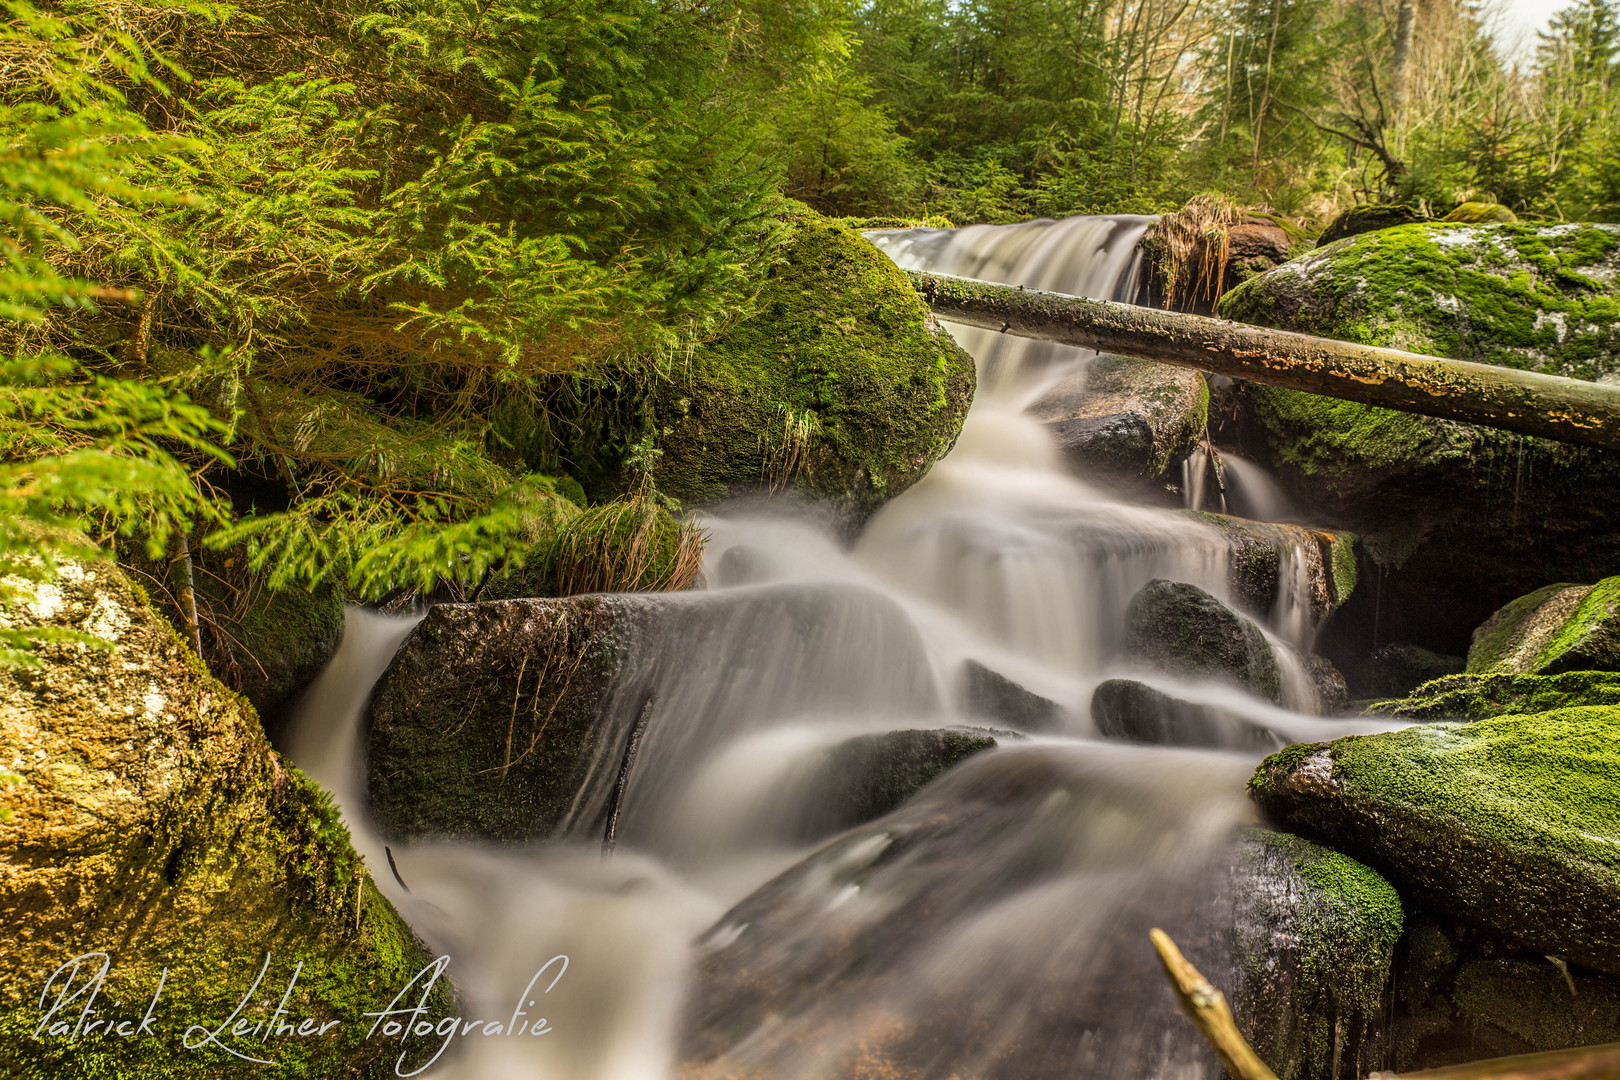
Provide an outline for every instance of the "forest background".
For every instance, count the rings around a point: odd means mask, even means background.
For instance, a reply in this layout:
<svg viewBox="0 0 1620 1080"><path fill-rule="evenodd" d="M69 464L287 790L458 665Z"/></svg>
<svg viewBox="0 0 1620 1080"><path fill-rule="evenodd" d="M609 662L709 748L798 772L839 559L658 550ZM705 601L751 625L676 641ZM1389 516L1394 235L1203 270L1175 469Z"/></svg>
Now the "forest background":
<svg viewBox="0 0 1620 1080"><path fill-rule="evenodd" d="M1083 213L1165 211L1207 191L1316 227L1355 203L1404 201L1436 216L1464 201L1501 202L1528 219L1620 221L1620 2L1581 0L1558 15L1524 63L1504 62L1481 10L1462 0L717 0L245 0L241 3L5 0L0 65L0 567L17 601L62 558L117 547L217 668L255 663L235 635L263 595L323 589L383 605L421 595L482 596L494 577L526 574L533 593L679 586L695 572L696 533L657 489L653 398L699 347L750 315L801 203L830 216L971 224ZM15 618L0 633L9 661L24 663L37 632Z"/></svg>

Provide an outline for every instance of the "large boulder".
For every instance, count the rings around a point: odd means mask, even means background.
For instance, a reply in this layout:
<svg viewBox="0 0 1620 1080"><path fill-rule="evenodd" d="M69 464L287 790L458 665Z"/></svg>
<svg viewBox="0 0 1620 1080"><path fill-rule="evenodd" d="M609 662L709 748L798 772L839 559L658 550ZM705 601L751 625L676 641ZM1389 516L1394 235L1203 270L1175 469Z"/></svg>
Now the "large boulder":
<svg viewBox="0 0 1620 1080"><path fill-rule="evenodd" d="M269 952L266 995L276 999L302 963L291 997L295 1022L311 1019L326 1035L253 1040L252 1053L302 1075L391 1076L400 1046L367 1039L363 1011L383 1008L428 960L422 947L373 883L327 794L272 752L248 703L213 680L142 594L113 565L67 563L54 583L41 585L32 603L13 605L0 616L7 628L31 625L92 635L112 646L104 650L70 638L40 644L37 666L0 671L0 924L6 927L0 1017L0 1073L14 1077L231 1075L236 1060L206 1046L177 1051L188 1024L221 1025L247 992ZM148 1038L70 1037L86 997L71 1002L40 1032L42 994L50 974L83 953L111 953L112 964L96 1004L96 1016L139 1022L162 983ZM442 982L430 1005L435 1020L450 1004ZM99 956L87 961L74 990L92 977ZM248 1008L257 1024L270 1013L255 999ZM65 973L45 1000L56 1001Z"/></svg>
<svg viewBox="0 0 1620 1080"><path fill-rule="evenodd" d="M1356 530L1384 578L1380 604L1368 599L1360 619L1368 645L1399 639L1446 655L1464 652L1468 633L1496 607L1549 581L1593 581L1612 571L1612 553L1620 544L1620 515L1607 495L1620 485L1620 455L1260 385L1249 385L1239 397L1244 406L1238 436L1248 453L1263 460L1312 520ZM1414 224L1359 235L1319 248L1232 291L1220 303L1225 317L1306 333L1584 379L1620 375L1620 225Z"/></svg>
<svg viewBox="0 0 1620 1080"><path fill-rule="evenodd" d="M1279 834L1222 832L1237 821L1221 773L1231 762L1193 754L1155 763L1125 748L1028 746L970 759L895 813L841 836L741 901L700 940L696 977L689 1001L682 1074L693 1078L777 1076L801 1069L828 1076L915 1076L967 1072L987 1080L1064 1080L1076 1076L1217 1080L1221 1067L1178 1011L1147 941L1150 927L1165 927L1199 968L1230 993L1242 1028L1287 1080L1327 1080L1336 1051L1345 1062L1373 1062L1381 1034L1378 1017L1403 913L1390 886L1353 860Z"/></svg>
<svg viewBox="0 0 1620 1080"><path fill-rule="evenodd" d="M892 729L939 715L940 705L927 652L908 615L890 598L866 588L782 585L750 589L658 594L619 594L436 605L405 640L377 684L365 720L369 792L378 827L389 837L527 842L555 836L583 840L643 838L661 828L678 802L676 787L717 750L743 736L809 715L850 719L865 716Z"/></svg>
<svg viewBox="0 0 1620 1080"><path fill-rule="evenodd" d="M1080 373L1055 385L1027 410L1043 423L1067 458L1087 481L1113 487L1150 485L1163 480L1198 443L1207 422L1208 390L1199 371L1105 354Z"/></svg>
<svg viewBox="0 0 1620 1080"><path fill-rule="evenodd" d="M1236 685L1257 696L1276 702L1282 701L1282 676L1274 651L1260 627L1195 585L1158 579L1148 583L1133 597L1126 611L1125 655L1151 670L1180 678L1209 679Z"/></svg>
<svg viewBox="0 0 1620 1080"><path fill-rule="evenodd" d="M1502 672L1522 674L1551 674L1579 670L1620 671L1620 577L1609 577L1592 586L1553 584L1510 602L1475 630L1466 668L1469 673Z"/></svg>
<svg viewBox="0 0 1620 1080"><path fill-rule="evenodd" d="M911 485L955 442L976 385L973 361L935 322L901 270L859 234L836 222L809 214L794 221L780 262L769 270L752 317L730 328L718 340L698 345L658 395L656 483L661 491L690 504L711 503L736 496L792 489L832 503L838 511L858 518Z"/></svg>
<svg viewBox="0 0 1620 1080"><path fill-rule="evenodd" d="M1263 522L1202 511L1190 511L1187 515L1220 531L1230 552L1228 586L1236 607L1259 618L1271 615L1281 595L1298 587L1302 594L1296 598L1313 626L1321 623L1352 596L1359 578L1353 533L1332 531L1292 524Z"/></svg>
<svg viewBox="0 0 1620 1080"><path fill-rule="evenodd" d="M1620 769L1620 708L1588 705L1531 715L1505 715L1469 723L1436 723L1370 736L1292 747L1265 760L1250 784L1260 807L1283 826L1354 856L1385 873L1409 900L1490 931L1510 943L1612 974L1620 974Z"/></svg>

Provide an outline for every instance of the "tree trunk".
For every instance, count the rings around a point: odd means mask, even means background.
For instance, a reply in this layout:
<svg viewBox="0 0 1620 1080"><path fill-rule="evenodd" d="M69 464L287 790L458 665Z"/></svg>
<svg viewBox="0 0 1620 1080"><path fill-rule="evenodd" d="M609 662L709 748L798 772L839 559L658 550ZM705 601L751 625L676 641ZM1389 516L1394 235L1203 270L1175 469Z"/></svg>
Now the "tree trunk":
<svg viewBox="0 0 1620 1080"><path fill-rule="evenodd" d="M1415 17L1415 0L1400 0L1393 50L1393 59L1390 127L1394 127L1401 122L1410 79L1410 55Z"/></svg>
<svg viewBox="0 0 1620 1080"><path fill-rule="evenodd" d="M1197 316L910 270L909 276L932 309L943 318L976 327L1166 363L1361 403L1607 449L1620 449L1620 388L1503 367L1438 358Z"/></svg>

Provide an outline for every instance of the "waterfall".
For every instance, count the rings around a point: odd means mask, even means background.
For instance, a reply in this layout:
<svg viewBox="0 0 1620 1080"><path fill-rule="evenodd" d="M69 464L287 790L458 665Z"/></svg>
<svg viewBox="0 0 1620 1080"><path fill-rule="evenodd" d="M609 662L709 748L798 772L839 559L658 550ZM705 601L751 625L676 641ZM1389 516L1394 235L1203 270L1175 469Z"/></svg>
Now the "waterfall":
<svg viewBox="0 0 1620 1080"><path fill-rule="evenodd" d="M1227 750L1168 749L1099 741L1088 714L1092 689L1106 677L1142 674L1121 645L1124 607L1154 577L1188 581L1226 598L1231 567L1228 540L1187 514L1121 503L1072 475L1026 406L1057 380L1084 370L1094 353L952 328L980 364L980 391L954 449L916 486L881 508L852 545L832 535L815 515L772 506L710 511L704 592L648 599L633 657L611 699L651 712L624 799L621 840L609 859L581 834L521 849L450 843L384 846L368 826L355 744L368 691L411 624L352 611L340 654L304 699L289 756L334 792L377 883L434 950L448 952L468 1015L500 1015L551 956L568 955L567 973L542 1002L551 1032L536 1040L475 1039L455 1045L432 1076L641 1080L682 1077L840 1078L876 1049L901 1075L1211 1077L1207 1054L1185 1023L1172 1019L1138 931L1194 901L1235 826L1251 815L1243 786L1260 750L1246 737ZM1058 707L1055 727L970 758L887 818L830 837L821 823L830 749L854 735L985 722L961 691L968 664L983 666ZM1146 217L1086 217L1014 226L882 233L874 241L902 265L1099 296L1132 297ZM1231 717L1235 728L1297 742L1377 729L1376 724L1309 717L1297 685L1284 709L1226 687L1143 680ZM1310 614L1290 566L1267 632L1305 645ZM580 821L605 791L599 780L581 794ZM759 980L735 993L716 970ZM977 823L959 834L938 831L945 819ZM865 969L839 944L859 940Z"/></svg>

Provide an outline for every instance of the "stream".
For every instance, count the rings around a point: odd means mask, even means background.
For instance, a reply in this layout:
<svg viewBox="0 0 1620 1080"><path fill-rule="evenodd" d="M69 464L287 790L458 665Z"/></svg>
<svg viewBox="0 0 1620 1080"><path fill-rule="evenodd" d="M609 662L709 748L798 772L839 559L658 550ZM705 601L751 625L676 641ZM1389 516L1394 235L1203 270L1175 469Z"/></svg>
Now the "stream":
<svg viewBox="0 0 1620 1080"><path fill-rule="evenodd" d="M1178 684L1136 671L1121 647L1124 607L1153 578L1190 582L1227 599L1231 552L1223 535L1181 511L1123 503L1075 475L1027 407L1057 382L1084 374L1095 353L953 327L978 364L980 388L955 448L915 486L883 507L851 543L808 507L780 502L710 511L703 590L650 600L682 613L680 633L651 644L639 675L657 687L611 855L584 836L518 849L455 843L385 845L368 827L359 734L368 693L414 622L351 609L341 650L306 696L287 739L288 756L333 793L379 886L436 954L448 954L466 1016L506 1016L525 991L549 1029L542 1037L456 1040L426 1075L483 1079L650 1080L662 1077L1008 1077L1214 1078L1220 1070L1165 994L1145 941L1146 926L1195 904L1237 827L1254 817L1243 785L1268 748L1389 726L1317 715L1315 697L1294 653L1282 648L1286 709L1222 686ZM830 749L853 736L993 723L966 703L961 674L972 661L1062 707L1057 724L969 758L886 818L845 831L824 822ZM1106 298L1133 298L1146 217L1081 217L1063 221L875 234L874 241L899 265ZM1089 716L1093 688L1122 673L1222 712L1233 725L1225 749L1178 749L1101 740ZM1275 641L1308 650L1314 632L1302 569L1285 568L1267 630ZM1247 512L1279 518L1289 512L1259 468L1243 462L1233 472ZM569 959L548 993L532 976L558 955Z"/></svg>

